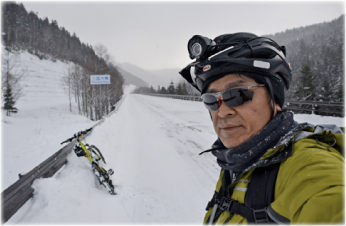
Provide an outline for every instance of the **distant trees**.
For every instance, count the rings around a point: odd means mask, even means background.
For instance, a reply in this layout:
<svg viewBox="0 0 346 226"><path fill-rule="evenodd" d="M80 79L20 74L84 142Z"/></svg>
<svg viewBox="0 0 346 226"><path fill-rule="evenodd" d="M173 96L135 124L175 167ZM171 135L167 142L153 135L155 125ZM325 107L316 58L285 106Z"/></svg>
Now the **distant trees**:
<svg viewBox="0 0 346 226"><path fill-rule="evenodd" d="M94 67L92 62L102 61L94 52L93 48L89 45L81 42L75 33L71 34L63 27L59 27L56 19L49 22L48 18L40 19L35 12L27 12L22 3L18 4L14 2L4 2L2 5L2 40L5 46L20 49L27 50L31 53L37 55L41 60L42 58L54 60L59 59L65 61L70 61L87 68L92 71Z"/></svg>
<svg viewBox="0 0 346 226"><path fill-rule="evenodd" d="M70 103L70 111L71 109L71 100L74 96L75 101L78 105L78 109L79 113L88 117L93 120L97 120L101 119L103 115L107 114L111 111L113 106L119 101L123 94L122 86L123 82L123 78L120 74L116 69L115 65L111 62L112 57L108 53L107 48L103 46L103 53L98 52L98 54L103 54L107 53L109 57L104 57L109 60L106 64L108 64L107 68L103 68L99 67L98 70L104 74L110 75L111 84L107 85L102 85L101 94L101 101L100 98L100 85L90 85L90 76L96 73L91 72L77 64L70 63L66 71L65 75L62 79L62 83L65 91L69 99ZM99 108L102 106L102 109Z"/></svg>
<svg viewBox="0 0 346 226"><path fill-rule="evenodd" d="M343 93L344 87L344 64L345 60L344 55L345 15L343 15L332 21L288 30L272 35L263 35L271 38L281 45L285 45L287 50L287 59L291 64L293 77L290 89L286 92L287 100L298 100L307 99L317 101L344 101L344 97ZM306 76L307 65L315 77L310 77ZM310 81L312 85L302 85L303 80L306 82ZM311 96L301 96L301 94L311 92ZM307 89L302 90L302 86Z"/></svg>
<svg viewBox="0 0 346 226"><path fill-rule="evenodd" d="M157 90L155 90L151 85L150 89L149 87L137 87L134 91L133 93L149 93L166 94L185 95L200 95L198 91L190 84L185 80L183 79L181 79L175 86L173 80L167 87L167 88L163 86L161 88L159 85Z"/></svg>
<svg viewBox="0 0 346 226"><path fill-rule="evenodd" d="M287 93L289 100L297 100L303 97L295 95L302 92L302 81L306 84L310 82L309 86L304 87L311 87L310 89L306 88L305 93L310 92L312 96L307 99L317 101L343 101L343 95L340 95L344 89L344 65L341 61L344 57L340 50L344 49L343 44L344 40L337 43L331 42L324 46L318 46L317 43L310 43L304 40L300 40L300 49L294 54L296 58L288 57L289 61L294 63L292 72L293 76L291 88Z"/></svg>

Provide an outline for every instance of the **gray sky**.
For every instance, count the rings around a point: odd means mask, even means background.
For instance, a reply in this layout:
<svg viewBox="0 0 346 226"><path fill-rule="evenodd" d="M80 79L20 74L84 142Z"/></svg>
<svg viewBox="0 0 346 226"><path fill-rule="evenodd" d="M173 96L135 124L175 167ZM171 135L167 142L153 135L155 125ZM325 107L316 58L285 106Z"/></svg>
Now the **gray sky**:
<svg viewBox="0 0 346 226"><path fill-rule="evenodd" d="M192 36L197 34L212 38L225 33L244 32L250 32L258 35L271 34L302 26L331 21L344 14L345 8L344 1L314 1L302 2L292 1L282 2L264 1L244 2L226 1L216 2L207 1L199 2L195 1L187 2L182 1L178 2L124 2L113 1L101 2L63 2L41 1L37 2L19 1L23 3L27 11L37 12L40 18L48 17L51 23L52 18L57 20L60 27L65 27L72 35L74 31L82 42L94 45L100 43L106 46L117 63L129 62L145 69L184 68L190 61L187 50L187 42Z"/></svg>

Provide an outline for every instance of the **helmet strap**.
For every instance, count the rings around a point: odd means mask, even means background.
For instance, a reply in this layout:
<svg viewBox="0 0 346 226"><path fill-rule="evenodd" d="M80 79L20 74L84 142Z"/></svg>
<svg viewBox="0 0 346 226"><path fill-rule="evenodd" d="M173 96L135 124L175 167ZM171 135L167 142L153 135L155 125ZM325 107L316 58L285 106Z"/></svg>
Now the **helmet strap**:
<svg viewBox="0 0 346 226"><path fill-rule="evenodd" d="M272 118L274 118L275 112L275 102L273 89L269 78L267 76L263 76L265 80L268 85L270 96L273 106L273 111Z"/></svg>

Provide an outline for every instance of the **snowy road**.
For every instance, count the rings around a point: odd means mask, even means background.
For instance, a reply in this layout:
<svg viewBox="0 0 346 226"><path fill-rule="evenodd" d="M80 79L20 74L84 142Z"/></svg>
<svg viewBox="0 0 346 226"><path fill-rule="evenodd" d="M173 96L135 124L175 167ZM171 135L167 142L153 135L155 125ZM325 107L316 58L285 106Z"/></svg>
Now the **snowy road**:
<svg viewBox="0 0 346 226"><path fill-rule="evenodd" d="M185 223L201 224L205 212L204 208L212 195L219 172L215 159L209 153L199 157L198 153L209 148L215 138L209 115L200 102L193 102L138 95L128 95L122 104L118 112L109 118L102 124L94 129L93 133L87 138L87 143L96 145L103 153L107 162L106 169L113 168L115 172L112 176L118 196L110 196L103 188L98 186L86 159L78 158L72 153L68 158L69 163L57 174L52 178L40 180L34 183L35 195L8 223L129 223L133 224L166 223L172 224Z"/></svg>

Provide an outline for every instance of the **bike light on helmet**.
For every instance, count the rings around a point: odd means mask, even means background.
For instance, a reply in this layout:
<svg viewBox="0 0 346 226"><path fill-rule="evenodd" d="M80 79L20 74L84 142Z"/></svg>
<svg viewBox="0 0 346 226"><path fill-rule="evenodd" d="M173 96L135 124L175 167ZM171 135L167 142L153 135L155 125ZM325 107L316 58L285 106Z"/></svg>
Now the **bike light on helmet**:
<svg viewBox="0 0 346 226"><path fill-rule="evenodd" d="M198 43L194 43L191 48L191 51L194 57L195 55L196 57L201 55L202 51L202 46Z"/></svg>
<svg viewBox="0 0 346 226"><path fill-rule="evenodd" d="M198 35L194 35L189 41L188 44L188 48L189 54L191 59L196 59L194 58L200 59L204 59L209 56L211 55L211 53L215 48L215 42L212 40L206 37Z"/></svg>

